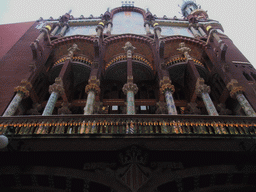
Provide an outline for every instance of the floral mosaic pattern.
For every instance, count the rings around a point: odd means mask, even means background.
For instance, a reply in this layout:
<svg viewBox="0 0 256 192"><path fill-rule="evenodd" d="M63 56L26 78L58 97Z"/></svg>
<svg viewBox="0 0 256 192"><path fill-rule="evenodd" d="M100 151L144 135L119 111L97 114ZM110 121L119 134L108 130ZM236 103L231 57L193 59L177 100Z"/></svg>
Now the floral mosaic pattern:
<svg viewBox="0 0 256 192"><path fill-rule="evenodd" d="M50 98L49 98L45 108L42 115L45 116L52 115L52 113L54 109L56 103L59 96L59 95L58 93L53 91L50 96Z"/></svg>
<svg viewBox="0 0 256 192"><path fill-rule="evenodd" d="M168 114L173 115L177 115L177 112L173 97L171 91L165 91L165 97L167 105L168 110Z"/></svg>
<svg viewBox="0 0 256 192"><path fill-rule="evenodd" d="M236 97L239 103L243 109L247 116L251 116L256 117L256 113L255 112L247 100L243 94L237 94Z"/></svg>
<svg viewBox="0 0 256 192"><path fill-rule="evenodd" d="M134 92L132 91L127 91L127 114L135 114L135 107L134 96Z"/></svg>
<svg viewBox="0 0 256 192"><path fill-rule="evenodd" d="M146 33L144 26L144 21L143 17L140 13L134 12L118 12L120 13L116 13L113 18L113 28L111 33L114 34L132 33L136 34L140 34L145 35Z"/></svg>
<svg viewBox="0 0 256 192"><path fill-rule="evenodd" d="M200 93L202 94L202 98L207 110L209 115L216 116L218 116L218 113L208 93Z"/></svg>
<svg viewBox="0 0 256 192"><path fill-rule="evenodd" d="M95 98L95 92L93 91L89 91L86 103L86 105L84 109L84 115L94 114L93 113L93 106Z"/></svg>
<svg viewBox="0 0 256 192"><path fill-rule="evenodd" d="M14 115L14 114L16 111L19 105L22 100L23 96L22 98L22 93L17 92L15 96L8 107L3 115L4 116L10 116Z"/></svg>

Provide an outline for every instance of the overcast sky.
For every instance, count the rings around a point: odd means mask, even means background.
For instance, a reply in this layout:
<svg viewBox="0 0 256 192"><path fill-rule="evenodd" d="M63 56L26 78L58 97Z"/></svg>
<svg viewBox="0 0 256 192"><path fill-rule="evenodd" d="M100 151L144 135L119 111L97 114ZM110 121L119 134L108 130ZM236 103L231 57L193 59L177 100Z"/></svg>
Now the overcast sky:
<svg viewBox="0 0 256 192"><path fill-rule="evenodd" d="M85 18L91 14L98 16L106 11L108 7L112 9L121 5L121 0L110 0L106 1L94 0L39 0L6 0L0 2L0 24L14 23L28 21L34 21L42 17L47 20L51 16L57 18L72 9L72 16L77 17L84 14ZM247 0L243 1L233 0L197 0L197 3L201 5L203 9L208 11L209 17L211 19L218 20L223 26L225 34L228 35L233 42L254 66L256 69L256 35L255 37L256 29L256 0ZM134 4L135 6L146 9L147 7L154 14L160 17L160 16L167 15L167 17L172 17L176 15L179 19L181 16L180 9L177 5L182 3L182 0L162 0L158 1L148 0L136 0Z"/></svg>

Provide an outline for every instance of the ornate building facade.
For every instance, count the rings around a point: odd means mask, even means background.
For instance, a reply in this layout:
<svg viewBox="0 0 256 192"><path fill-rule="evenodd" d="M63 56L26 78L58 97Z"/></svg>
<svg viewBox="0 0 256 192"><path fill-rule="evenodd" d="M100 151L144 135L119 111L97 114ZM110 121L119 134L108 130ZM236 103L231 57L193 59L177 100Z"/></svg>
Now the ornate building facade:
<svg viewBox="0 0 256 192"><path fill-rule="evenodd" d="M3 51L0 63L1 68L0 103L0 135L0 144L4 147L0 151L0 186L3 191L66 191L84 192L103 191L115 192L172 191L176 192L197 191L256 191L255 139L256 129L256 71L251 64L225 34L220 22L208 18L208 14L193 1L186 0L181 7L183 18L158 17L150 12L126 3L97 17L93 16L74 18L69 11L58 19L40 19L36 22L2 26L2 33L6 33L9 28L17 29L17 33L7 36L10 40L8 45L3 44ZM3 146L6 136L9 140L8 146Z"/></svg>

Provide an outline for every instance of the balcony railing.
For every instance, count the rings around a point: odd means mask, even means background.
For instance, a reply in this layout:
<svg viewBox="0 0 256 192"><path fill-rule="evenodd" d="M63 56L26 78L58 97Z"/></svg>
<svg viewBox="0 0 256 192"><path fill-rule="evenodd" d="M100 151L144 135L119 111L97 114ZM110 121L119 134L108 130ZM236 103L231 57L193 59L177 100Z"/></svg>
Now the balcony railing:
<svg viewBox="0 0 256 192"><path fill-rule="evenodd" d="M0 117L0 134L7 134L26 135L45 134L49 135L54 134L74 134L78 135L95 134L137 134L135 135L144 134L184 134L196 135L200 134L207 135L207 134L212 135L230 134L237 135L249 135L253 136L256 135L256 118L251 117L231 116L203 116L181 115L171 116L173 115L69 115L63 116L26 116L4 117Z"/></svg>

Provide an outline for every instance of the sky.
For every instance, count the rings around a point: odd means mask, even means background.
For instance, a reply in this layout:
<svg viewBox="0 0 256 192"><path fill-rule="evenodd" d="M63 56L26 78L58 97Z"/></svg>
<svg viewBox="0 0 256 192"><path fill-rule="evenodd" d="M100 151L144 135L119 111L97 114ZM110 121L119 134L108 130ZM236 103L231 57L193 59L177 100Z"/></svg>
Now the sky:
<svg viewBox="0 0 256 192"><path fill-rule="evenodd" d="M81 14L87 17L91 14L97 16L104 13L108 8L112 9L121 6L121 0L108 0L106 1L98 0L26 0L5 0L0 2L0 24L17 23L19 22L34 21L42 17L47 20L51 16L55 19L69 11L71 8L73 17L79 17ZM256 0L247 0L243 1L233 0L197 0L196 2L201 5L202 9L208 11L209 19L213 19L219 21L222 25L225 33L245 56L254 66L256 69L256 34L255 36L256 30ZM182 4L182 0L162 0L158 1L154 0L134 0L134 6L139 7L144 9L149 8L150 11L160 17L164 15L168 17L176 16L181 19L180 8L177 6Z"/></svg>

